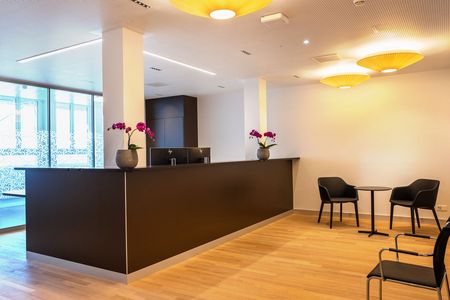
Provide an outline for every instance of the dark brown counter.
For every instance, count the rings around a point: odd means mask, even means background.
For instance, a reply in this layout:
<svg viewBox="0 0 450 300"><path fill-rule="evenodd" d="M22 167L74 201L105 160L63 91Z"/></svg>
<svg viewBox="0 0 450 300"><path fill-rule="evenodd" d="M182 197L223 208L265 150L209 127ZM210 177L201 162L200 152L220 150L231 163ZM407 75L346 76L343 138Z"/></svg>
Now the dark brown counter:
<svg viewBox="0 0 450 300"><path fill-rule="evenodd" d="M293 209L292 159L275 159L264 162L252 161L155 167L138 169L131 172L124 172L118 169L65 169L25 168L27 197L26 207L27 229L27 251L124 274L129 274L196 247Z"/></svg>

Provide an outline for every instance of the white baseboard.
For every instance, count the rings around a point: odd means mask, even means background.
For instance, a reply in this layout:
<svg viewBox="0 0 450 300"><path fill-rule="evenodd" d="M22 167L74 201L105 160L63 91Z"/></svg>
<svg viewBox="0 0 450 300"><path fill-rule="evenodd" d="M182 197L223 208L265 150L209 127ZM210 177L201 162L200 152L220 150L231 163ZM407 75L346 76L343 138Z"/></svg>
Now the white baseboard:
<svg viewBox="0 0 450 300"><path fill-rule="evenodd" d="M299 213L299 212L311 214L316 214L318 217L319 211L320 210L308 209L294 209L294 213ZM395 215L394 213L394 220L410 221L410 216L403 216ZM433 218L420 216L420 220L425 222L426 223L430 222L431 223L435 224L435 219ZM375 217L378 218L385 219L389 219L390 216L385 214L375 214ZM359 217L362 218L369 218L371 217L370 213L359 213ZM355 216L355 213L351 212L343 212L343 216ZM322 216L327 216L331 212L323 210ZM333 216L339 216L339 210L338 208L336 213L336 211L333 212ZM447 219L438 218L441 222L445 222ZM419 216L420 214L420 209L419 211Z"/></svg>
<svg viewBox="0 0 450 300"><path fill-rule="evenodd" d="M295 212L291 210L237 231L197 247L162 261L129 274L124 274L103 269L62 259L44 255L33 252L27 251L27 260L32 261L36 261L62 268L67 270L84 274L108 280L127 284L140 279L171 266L172 266L206 251L216 247L224 243L257 229L293 213Z"/></svg>

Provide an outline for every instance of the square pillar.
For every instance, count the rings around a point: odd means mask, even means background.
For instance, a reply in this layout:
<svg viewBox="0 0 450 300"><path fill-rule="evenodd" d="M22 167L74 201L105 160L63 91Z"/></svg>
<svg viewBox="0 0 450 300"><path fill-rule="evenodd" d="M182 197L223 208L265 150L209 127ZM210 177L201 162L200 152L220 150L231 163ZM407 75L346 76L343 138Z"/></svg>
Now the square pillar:
<svg viewBox="0 0 450 300"><path fill-rule="evenodd" d="M244 123L246 135L245 150L245 158L249 160L256 159L256 151L258 147L255 141L248 138L250 131L254 129L264 132L267 131L267 89L266 80L259 78L252 78L244 81Z"/></svg>
<svg viewBox="0 0 450 300"><path fill-rule="evenodd" d="M102 62L103 86L104 108L104 123L105 129L111 127L112 123L123 122L134 129L137 122L145 121L144 75L143 38L142 34L126 28L118 28L103 33ZM104 163L105 167L115 167L115 155L117 150L122 149L127 149L127 137L124 132L112 131L105 131L104 138ZM146 166L146 151L145 147L146 143L145 134L140 132L135 132L132 138L132 143L144 148L138 151L139 159L138 167L142 167Z"/></svg>

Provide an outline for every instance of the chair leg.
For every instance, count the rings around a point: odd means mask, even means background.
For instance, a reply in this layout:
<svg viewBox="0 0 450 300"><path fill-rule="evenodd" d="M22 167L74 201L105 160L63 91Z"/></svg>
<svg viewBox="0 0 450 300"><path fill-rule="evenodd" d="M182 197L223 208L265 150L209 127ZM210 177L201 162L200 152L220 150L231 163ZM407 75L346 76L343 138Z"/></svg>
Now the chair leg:
<svg viewBox="0 0 450 300"><path fill-rule="evenodd" d="M383 281L380 277L379 284L379 299L382 300L382 285Z"/></svg>
<svg viewBox="0 0 450 300"><path fill-rule="evenodd" d="M419 215L418 210L418 208L415 208L415 211L417 223L418 228L421 228Z"/></svg>
<svg viewBox="0 0 450 300"><path fill-rule="evenodd" d="M366 297L367 295L366 299L369 300L370 300L370 286L371 278L368 278L366 282Z"/></svg>
<svg viewBox="0 0 450 300"><path fill-rule="evenodd" d="M442 300L441 288L440 290L439 288L437 289L438 299L441 300Z"/></svg>
<svg viewBox="0 0 450 300"><path fill-rule="evenodd" d="M356 202L354 202L355 213L356 219L357 227L359 227L359 218L358 207L358 203Z"/></svg>
<svg viewBox="0 0 450 300"><path fill-rule="evenodd" d="M324 205L324 202L322 202L321 205L318 219L318 223L320 223L322 213Z"/></svg>
<svg viewBox="0 0 450 300"><path fill-rule="evenodd" d="M434 207L433 206L432 210L435 220L439 229L440 232L441 230L441 228L439 220L436 212Z"/></svg>
<svg viewBox="0 0 450 300"><path fill-rule="evenodd" d="M330 218L329 223L330 221L329 226L329 228L332 229L333 213L333 208L334 204L332 201L330 204Z"/></svg>
<svg viewBox="0 0 450 300"><path fill-rule="evenodd" d="M410 209L411 215L411 219L412 233L415 234L415 222L414 213L414 209L412 206Z"/></svg>
<svg viewBox="0 0 450 300"><path fill-rule="evenodd" d="M394 206L395 205L391 203L390 214L390 228L392 231L393 222Z"/></svg>
<svg viewBox="0 0 450 300"><path fill-rule="evenodd" d="M449 282L447 274L445 274L446 285L447 287L447 292L450 299L450 289Z"/></svg>
<svg viewBox="0 0 450 300"><path fill-rule="evenodd" d="M340 222L342 222L342 213L343 203L340 203Z"/></svg>

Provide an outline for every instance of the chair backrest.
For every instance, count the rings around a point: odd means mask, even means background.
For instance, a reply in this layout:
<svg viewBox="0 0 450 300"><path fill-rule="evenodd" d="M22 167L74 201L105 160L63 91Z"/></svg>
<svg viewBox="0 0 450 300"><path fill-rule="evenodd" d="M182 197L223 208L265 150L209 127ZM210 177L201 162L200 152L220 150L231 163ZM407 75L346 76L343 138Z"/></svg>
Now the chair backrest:
<svg viewBox="0 0 450 300"><path fill-rule="evenodd" d="M436 203L438 191L440 183L438 180L428 179L419 179L410 184L410 188L412 197L415 198L420 191L427 190L432 190L432 192L427 194L426 198L421 200L425 203L422 204L429 204L429 205L434 207L435 203Z"/></svg>
<svg viewBox="0 0 450 300"><path fill-rule="evenodd" d="M325 187L328 191L331 197L340 197L346 194L348 187L347 183L342 179L339 177L320 177L321 178L318 178L319 189L321 185L322 186ZM328 201L326 200L322 198L322 200ZM321 198L322 196L322 191L321 193Z"/></svg>
<svg viewBox="0 0 450 300"><path fill-rule="evenodd" d="M445 256L447 244L450 234L450 217L442 229L436 241L433 254L433 265L435 276L436 281L439 287L441 286L444 275L446 271L444 259L445 259Z"/></svg>

